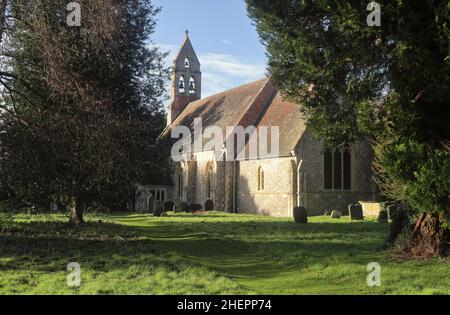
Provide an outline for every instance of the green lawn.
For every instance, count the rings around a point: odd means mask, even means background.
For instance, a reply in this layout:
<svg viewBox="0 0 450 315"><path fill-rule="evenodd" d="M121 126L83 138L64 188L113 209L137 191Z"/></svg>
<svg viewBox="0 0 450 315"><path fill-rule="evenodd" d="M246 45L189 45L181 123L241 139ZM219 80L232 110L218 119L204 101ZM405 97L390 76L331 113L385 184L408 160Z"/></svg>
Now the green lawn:
<svg viewBox="0 0 450 315"><path fill-rule="evenodd" d="M157 218L147 215L87 216L89 222L81 229L68 228L65 216L42 216L28 217L24 215L7 216L0 213L0 294L450 294L450 266L448 260L415 261L401 262L390 259L382 247L388 232L388 226L371 221L365 222L351 222L346 218L335 221L324 217L310 218L309 225L297 225L288 219L218 213L203 215L171 215L165 218ZM367 273L366 268L369 262L378 262L382 268L382 287L369 288L366 282ZM82 284L80 288L69 288L66 283L66 265L71 262L80 263Z"/></svg>

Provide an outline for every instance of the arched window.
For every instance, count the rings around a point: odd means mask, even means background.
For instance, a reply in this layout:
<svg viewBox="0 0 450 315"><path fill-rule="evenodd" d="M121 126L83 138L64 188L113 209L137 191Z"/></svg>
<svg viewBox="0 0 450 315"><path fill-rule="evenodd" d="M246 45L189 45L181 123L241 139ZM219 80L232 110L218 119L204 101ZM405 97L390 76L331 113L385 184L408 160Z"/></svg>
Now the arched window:
<svg viewBox="0 0 450 315"><path fill-rule="evenodd" d="M195 80L192 76L189 81L189 93L191 94L195 94L196 86Z"/></svg>
<svg viewBox="0 0 450 315"><path fill-rule="evenodd" d="M351 154L349 145L345 145L340 147L333 150L327 149L324 154L324 188L327 190L351 190Z"/></svg>
<svg viewBox="0 0 450 315"><path fill-rule="evenodd" d="M258 189L259 191L263 191L265 188L265 184L264 171L262 167L259 167L258 172Z"/></svg>
<svg viewBox="0 0 450 315"><path fill-rule="evenodd" d="M190 63L189 58L186 57L184 63L186 69L189 68L190 68Z"/></svg>
<svg viewBox="0 0 450 315"><path fill-rule="evenodd" d="M184 76L181 76L179 82L179 91L180 93L184 93L185 91L185 81Z"/></svg>

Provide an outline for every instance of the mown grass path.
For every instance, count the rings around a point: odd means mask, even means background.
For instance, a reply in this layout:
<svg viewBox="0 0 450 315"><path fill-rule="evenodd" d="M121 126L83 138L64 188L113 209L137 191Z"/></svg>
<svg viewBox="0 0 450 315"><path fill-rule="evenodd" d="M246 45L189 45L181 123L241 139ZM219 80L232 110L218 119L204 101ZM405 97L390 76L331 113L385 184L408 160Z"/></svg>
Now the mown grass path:
<svg viewBox="0 0 450 315"><path fill-rule="evenodd" d="M134 214L124 214L108 216L88 216L90 222L83 229L68 229L62 216L28 218L24 216L2 217L2 229L0 235L0 294L71 294L323 294L450 294L450 266L448 260L415 261L401 262L390 259L382 247L389 228L372 220L364 222L351 222L345 218L337 220L322 217L310 218L309 225L297 225L289 219L217 213L202 215L172 214L168 217L158 218L148 215ZM73 261L78 262L82 269L82 284L80 288L69 288L65 281L69 272L65 270L67 264ZM378 262L382 268L382 287L369 288L366 282L367 272L366 267L369 262ZM4 226L14 226L9 231Z"/></svg>

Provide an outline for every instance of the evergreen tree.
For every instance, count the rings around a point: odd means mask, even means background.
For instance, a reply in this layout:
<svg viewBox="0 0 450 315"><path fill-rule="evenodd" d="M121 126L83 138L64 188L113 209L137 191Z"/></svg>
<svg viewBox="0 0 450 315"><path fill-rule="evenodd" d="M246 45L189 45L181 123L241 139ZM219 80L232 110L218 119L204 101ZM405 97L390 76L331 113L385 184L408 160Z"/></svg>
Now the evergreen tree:
<svg viewBox="0 0 450 315"><path fill-rule="evenodd" d="M164 167L160 153L153 144L164 126L164 116L161 98L164 91L163 85L167 72L163 65L164 55L156 48L152 48L150 37L155 27L155 16L159 10L153 6L150 0L81 0L81 27L66 24L66 1L40 0L12 0L9 9L12 17L10 41L6 53L8 63L5 67L11 71L10 79L2 82L4 86L1 140L1 169L3 181L16 194L30 203L48 205L51 200L68 202L71 206L71 223L78 224L83 222L83 209L86 204L97 203L126 201L127 189L135 182L146 181Z"/></svg>
<svg viewBox="0 0 450 315"><path fill-rule="evenodd" d="M310 0L247 0L249 14L254 21L263 43L266 45L269 58L269 73L288 99L304 105L308 123L317 137L323 138L330 147L366 135L375 143L376 161L375 168L383 193L391 198L405 202L421 215L417 223L412 241L420 247L430 235L437 240L431 245L436 253L442 253L448 246L448 232L444 227L450 225L450 154L449 150L450 126L450 4L447 0L421 1L417 0L405 1L396 0L378 1L381 5L381 26L371 26L367 23L368 15L375 12L367 10L369 1ZM425 231L430 223L433 227L430 232Z"/></svg>

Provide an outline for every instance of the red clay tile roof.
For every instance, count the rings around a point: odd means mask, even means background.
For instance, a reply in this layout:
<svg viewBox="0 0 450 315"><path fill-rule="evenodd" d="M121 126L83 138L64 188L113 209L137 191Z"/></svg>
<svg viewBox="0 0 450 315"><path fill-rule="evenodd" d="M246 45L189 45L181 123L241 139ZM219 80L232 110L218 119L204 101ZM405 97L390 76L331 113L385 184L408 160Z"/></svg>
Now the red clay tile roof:
<svg viewBox="0 0 450 315"><path fill-rule="evenodd" d="M194 118L203 118L203 127L213 126L217 126L225 130L227 126L236 126L239 122L241 118L252 104L259 94L269 81L269 79L264 79L247 84L188 104L186 107L170 126L162 133L165 135L169 134L172 129L178 126L186 126L193 130Z"/></svg>
<svg viewBox="0 0 450 315"><path fill-rule="evenodd" d="M278 126L280 138L279 147L280 155L289 155L291 152L297 145L301 137L304 133L306 129L306 122L300 105L284 100L280 92L278 92L259 122L257 128L264 126L270 127L273 126ZM268 145L270 145L270 132L268 135Z"/></svg>
<svg viewBox="0 0 450 315"><path fill-rule="evenodd" d="M192 130L195 118L203 118L203 128L214 125L220 127L225 132L227 126L241 126L246 127L250 125L259 126L279 126L280 130L280 155L289 155L291 151L295 148L306 128L304 118L299 105L285 101L281 95L273 85L270 79L263 79L194 102L190 103L176 119L163 133L162 138L170 137L170 133L171 129L180 126L186 126Z"/></svg>

